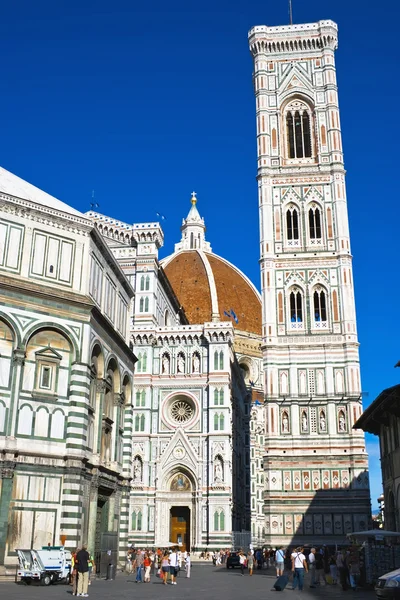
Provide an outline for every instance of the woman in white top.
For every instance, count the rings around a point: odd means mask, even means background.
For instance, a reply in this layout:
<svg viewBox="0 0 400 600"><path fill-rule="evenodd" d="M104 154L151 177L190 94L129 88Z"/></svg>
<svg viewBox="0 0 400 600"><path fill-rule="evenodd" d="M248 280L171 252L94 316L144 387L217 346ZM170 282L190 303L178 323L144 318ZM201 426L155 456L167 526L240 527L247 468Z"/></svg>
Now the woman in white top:
<svg viewBox="0 0 400 600"><path fill-rule="evenodd" d="M185 561L186 577L189 578L190 578L191 565L191 561L190 554L188 551Z"/></svg>
<svg viewBox="0 0 400 600"><path fill-rule="evenodd" d="M295 552L291 553L292 565L292 570L294 574L293 581L293 591L298 585L299 591L303 591L304 576L304 572L308 571L306 559L305 555L303 553L303 547L298 547Z"/></svg>

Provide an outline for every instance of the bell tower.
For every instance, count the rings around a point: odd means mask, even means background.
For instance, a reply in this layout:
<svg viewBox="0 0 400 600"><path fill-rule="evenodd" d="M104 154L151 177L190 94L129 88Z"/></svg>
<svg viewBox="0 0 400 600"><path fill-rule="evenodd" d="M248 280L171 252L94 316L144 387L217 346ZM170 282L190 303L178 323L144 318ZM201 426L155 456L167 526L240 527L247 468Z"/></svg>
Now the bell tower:
<svg viewBox="0 0 400 600"><path fill-rule="evenodd" d="M334 52L337 47L337 25L328 20L315 23L274 27L256 26L249 31L249 43L254 62L254 87L256 99L261 282L263 307L263 358L266 412L267 418L264 464L266 487L264 495L266 542L272 545L310 541L327 544L342 539L347 532L368 529L370 513L368 466L363 432L351 429L362 411L359 359L344 169Z"/></svg>

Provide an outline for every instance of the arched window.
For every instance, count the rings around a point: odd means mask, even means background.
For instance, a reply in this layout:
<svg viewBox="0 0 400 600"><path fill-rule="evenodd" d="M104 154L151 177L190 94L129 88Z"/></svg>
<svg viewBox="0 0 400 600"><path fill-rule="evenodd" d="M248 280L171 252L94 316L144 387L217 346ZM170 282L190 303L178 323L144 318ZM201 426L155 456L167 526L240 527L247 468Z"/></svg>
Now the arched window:
<svg viewBox="0 0 400 600"><path fill-rule="evenodd" d="M219 418L218 414L215 414L214 417L214 430L217 431L218 431L219 427Z"/></svg>
<svg viewBox="0 0 400 600"><path fill-rule="evenodd" d="M143 413L140 418L140 431L143 432L144 432L145 428L145 416Z"/></svg>
<svg viewBox="0 0 400 600"><path fill-rule="evenodd" d="M308 158L312 156L311 131L311 120L309 107L303 102L297 100L292 102L287 106L286 113L287 152L289 158L293 159Z"/></svg>
<svg viewBox="0 0 400 600"><path fill-rule="evenodd" d="M316 289L313 294L314 316L315 327L323 327L324 322L326 327L327 317L326 300L326 296L325 292L321 289Z"/></svg>
<svg viewBox="0 0 400 600"><path fill-rule="evenodd" d="M145 276L141 276L140 281L140 291L144 291L145 287Z"/></svg>
<svg viewBox="0 0 400 600"><path fill-rule="evenodd" d="M219 403L219 393L218 389L215 388L214 391L214 405L218 405Z"/></svg>
<svg viewBox="0 0 400 600"><path fill-rule="evenodd" d="M224 404L224 390L221 388L219 391L219 404L222 405Z"/></svg>
<svg viewBox="0 0 400 600"><path fill-rule="evenodd" d="M136 393L136 407L144 407L145 405L145 390L138 390Z"/></svg>
<svg viewBox="0 0 400 600"><path fill-rule="evenodd" d="M288 242L299 241L299 219L298 210L294 206L290 206L286 213L286 218L287 238Z"/></svg>
<svg viewBox="0 0 400 600"><path fill-rule="evenodd" d="M320 209L316 206L311 206L308 213L309 221L309 229L310 239L313 240L322 239L321 220L321 214Z"/></svg>
<svg viewBox="0 0 400 600"><path fill-rule="evenodd" d="M150 278L148 274L145 278L145 289L147 292L150 288Z"/></svg>
<svg viewBox="0 0 400 600"><path fill-rule="evenodd" d="M224 355L222 349L219 354L219 369L222 370L224 369Z"/></svg>
<svg viewBox="0 0 400 600"><path fill-rule="evenodd" d="M225 524L224 511L221 511L220 516L220 524L219 522L220 527L219 531L224 531L225 529Z"/></svg>
<svg viewBox="0 0 400 600"><path fill-rule="evenodd" d="M303 323L303 314L302 299L302 295L300 291L295 290L290 293L290 320L293 328L296 322L298 324Z"/></svg>
<svg viewBox="0 0 400 600"><path fill-rule="evenodd" d="M132 530L136 530L137 526L137 514L138 513L134 512L132 514Z"/></svg>
<svg viewBox="0 0 400 600"><path fill-rule="evenodd" d="M214 370L218 370L219 359L219 355L217 349L214 353Z"/></svg>
<svg viewBox="0 0 400 600"><path fill-rule="evenodd" d="M140 431L140 417L141 416L137 415L135 417L135 430L136 432Z"/></svg>
<svg viewBox="0 0 400 600"><path fill-rule="evenodd" d="M149 310L149 298L147 297L145 297L144 306L144 312L148 312Z"/></svg>
<svg viewBox="0 0 400 600"><path fill-rule="evenodd" d="M146 372L147 368L147 353L145 352L140 352L138 355L138 360L136 364L136 369L137 373Z"/></svg>
<svg viewBox="0 0 400 600"><path fill-rule="evenodd" d="M218 511L215 511L214 516L214 529L215 531L219 531L219 515Z"/></svg>
<svg viewBox="0 0 400 600"><path fill-rule="evenodd" d="M219 418L219 430L222 431L224 430L224 416L222 413Z"/></svg>
<svg viewBox="0 0 400 600"><path fill-rule="evenodd" d="M140 298L139 307L139 312L144 312L144 298L142 298L144 297Z"/></svg>

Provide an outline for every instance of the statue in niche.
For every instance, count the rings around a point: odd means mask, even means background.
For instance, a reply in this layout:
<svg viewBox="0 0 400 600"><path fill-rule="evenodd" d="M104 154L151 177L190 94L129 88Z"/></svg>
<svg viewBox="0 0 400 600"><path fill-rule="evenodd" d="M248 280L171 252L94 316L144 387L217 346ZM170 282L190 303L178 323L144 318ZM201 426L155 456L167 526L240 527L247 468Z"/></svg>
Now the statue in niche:
<svg viewBox="0 0 400 600"><path fill-rule="evenodd" d="M282 418L282 429L283 433L288 433L289 431L289 421L288 416L286 412L284 412Z"/></svg>
<svg viewBox="0 0 400 600"><path fill-rule="evenodd" d="M214 481L217 482L222 482L223 480L223 471L221 461L220 459L216 459L215 461L214 470Z"/></svg>
<svg viewBox="0 0 400 600"><path fill-rule="evenodd" d="M164 354L162 360L162 373L164 374L168 374L170 371L170 363L168 355Z"/></svg>
<svg viewBox="0 0 400 600"><path fill-rule="evenodd" d="M193 372L195 373L199 373L200 371L200 360L197 354L194 354L193 359Z"/></svg>
<svg viewBox="0 0 400 600"><path fill-rule="evenodd" d="M177 360L177 372L180 373L184 373L185 369L185 361L183 356L181 355L183 354L179 354Z"/></svg>
<svg viewBox="0 0 400 600"><path fill-rule="evenodd" d="M138 482L142 481L142 465L141 461L137 456L134 462L133 469L134 482Z"/></svg>
<svg viewBox="0 0 400 600"><path fill-rule="evenodd" d="M326 420L325 413L322 411L320 414L320 422L319 420L320 431L326 431Z"/></svg>
<svg viewBox="0 0 400 600"><path fill-rule="evenodd" d="M339 431L341 432L345 432L346 430L346 423L344 414L341 410L339 413Z"/></svg>
<svg viewBox="0 0 400 600"><path fill-rule="evenodd" d="M308 424L307 413L304 411L303 410L302 417L301 425L302 427L302 431L307 431L308 429Z"/></svg>

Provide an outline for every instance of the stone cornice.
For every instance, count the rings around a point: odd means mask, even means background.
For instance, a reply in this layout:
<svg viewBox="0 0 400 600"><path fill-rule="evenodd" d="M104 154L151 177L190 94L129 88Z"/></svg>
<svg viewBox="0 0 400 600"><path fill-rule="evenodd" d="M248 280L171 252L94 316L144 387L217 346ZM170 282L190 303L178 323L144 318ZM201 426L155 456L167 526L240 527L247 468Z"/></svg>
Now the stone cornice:
<svg viewBox="0 0 400 600"><path fill-rule="evenodd" d="M90 231L93 227L92 223L87 219L83 218L67 213L59 211L53 208L37 204L31 201L25 200L0 193L0 210L8 213L46 225L55 226L56 228L76 233L82 235L87 236Z"/></svg>

